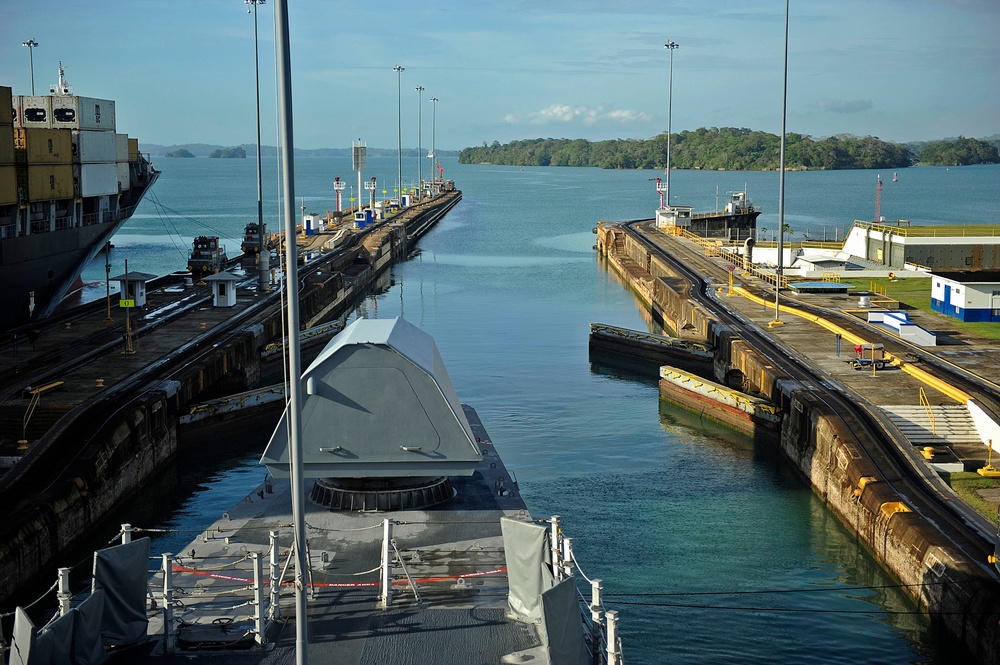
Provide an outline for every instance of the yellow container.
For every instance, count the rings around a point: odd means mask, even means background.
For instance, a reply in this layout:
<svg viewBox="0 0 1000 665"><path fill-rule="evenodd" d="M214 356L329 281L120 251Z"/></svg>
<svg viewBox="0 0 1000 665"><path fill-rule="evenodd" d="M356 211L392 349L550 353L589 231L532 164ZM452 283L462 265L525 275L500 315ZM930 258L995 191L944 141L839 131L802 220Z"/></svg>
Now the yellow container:
<svg viewBox="0 0 1000 665"><path fill-rule="evenodd" d="M0 86L0 125L12 125L13 121L13 101L12 90L10 87Z"/></svg>
<svg viewBox="0 0 1000 665"><path fill-rule="evenodd" d="M55 199L72 198L74 194L73 177L73 165L66 165L31 165L27 166L28 180L28 197L30 201L43 201Z"/></svg>
<svg viewBox="0 0 1000 665"><path fill-rule="evenodd" d="M138 143L138 139L129 137L128 140L128 162L134 162L138 161L139 148Z"/></svg>
<svg viewBox="0 0 1000 665"><path fill-rule="evenodd" d="M0 165L10 165L15 163L14 134L12 126L4 125L0 125Z"/></svg>
<svg viewBox="0 0 1000 665"><path fill-rule="evenodd" d="M0 165L0 205L5 205L17 203L17 186L16 167L12 165Z"/></svg>
<svg viewBox="0 0 1000 665"><path fill-rule="evenodd" d="M73 164L73 150L71 130L66 129L16 128L14 132L15 147L18 161L29 165L38 164Z"/></svg>

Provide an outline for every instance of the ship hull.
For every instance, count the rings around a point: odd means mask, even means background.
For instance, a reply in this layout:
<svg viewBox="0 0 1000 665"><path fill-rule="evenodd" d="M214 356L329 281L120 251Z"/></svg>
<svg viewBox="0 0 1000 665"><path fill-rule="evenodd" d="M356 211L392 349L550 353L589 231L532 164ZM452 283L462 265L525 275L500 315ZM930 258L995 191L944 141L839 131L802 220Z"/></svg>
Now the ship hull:
<svg viewBox="0 0 1000 665"><path fill-rule="evenodd" d="M120 197L120 207L117 211L104 213L105 221L98 223L75 225L69 228L0 239L0 282L3 286L5 303L0 310L0 332L27 326L51 314L87 265L131 216L143 195L159 176L158 172L149 170L143 179Z"/></svg>
<svg viewBox="0 0 1000 665"><path fill-rule="evenodd" d="M756 235L756 221L760 214L760 210L746 211L732 214L720 213L703 213L691 215L690 231L700 237L725 239L734 242L741 242Z"/></svg>

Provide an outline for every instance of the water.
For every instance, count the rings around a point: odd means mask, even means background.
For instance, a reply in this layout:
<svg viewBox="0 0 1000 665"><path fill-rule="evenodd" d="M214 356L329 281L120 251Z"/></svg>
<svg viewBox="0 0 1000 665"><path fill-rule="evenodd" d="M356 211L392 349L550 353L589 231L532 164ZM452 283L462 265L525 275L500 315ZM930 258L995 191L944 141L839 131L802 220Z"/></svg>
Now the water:
<svg viewBox="0 0 1000 665"><path fill-rule="evenodd" d="M700 425L682 412L660 410L655 382L589 364L587 346L590 321L648 329L635 298L596 260L592 230L598 220L649 218L658 202L651 172L460 165L445 159L445 173L464 193L463 201L419 243L419 255L394 269L395 287L358 308L370 317L404 316L434 336L460 397L477 408L536 518L559 513L587 576L603 578L610 607L620 610L625 659L632 663L858 663L945 663L955 659L955 648L933 632L907 599L774 451L718 429ZM129 258L130 269L160 273L184 267L190 238L211 228L235 249L244 224L256 216L253 160L159 160L164 173L150 198L114 239L113 263ZM898 183L887 182L881 205L884 216L938 223L983 223L1000 207L1000 166L903 169ZM842 235L854 219L873 215L876 171L788 173L786 184L786 219L795 230ZM161 526L198 531L250 490L263 474L251 454L224 462L185 465L185 495ZM714 209L716 184L722 193L748 185L752 199L766 208L759 223L776 228L777 173L679 172L672 177L674 192L697 210ZM333 209L332 177L353 178L347 161L313 158L296 161L296 194L304 197L308 213ZM157 540L157 551L177 551L192 535L180 532ZM395 177L395 159L371 159L369 169L375 176ZM104 278L102 259L87 269L89 279ZM273 220L277 197L266 193L265 214ZM267 178L274 181L274 160L264 165Z"/></svg>

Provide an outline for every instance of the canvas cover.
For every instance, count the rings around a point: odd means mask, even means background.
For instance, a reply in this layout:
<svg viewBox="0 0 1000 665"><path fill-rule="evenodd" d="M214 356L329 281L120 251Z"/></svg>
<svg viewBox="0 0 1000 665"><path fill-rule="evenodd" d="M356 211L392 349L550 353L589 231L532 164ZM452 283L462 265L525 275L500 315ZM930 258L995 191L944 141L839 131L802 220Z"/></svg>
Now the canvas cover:
<svg viewBox="0 0 1000 665"><path fill-rule="evenodd" d="M75 619L75 615L71 612L58 617L37 632L28 665L65 665L71 663L72 645Z"/></svg>
<svg viewBox="0 0 1000 665"><path fill-rule="evenodd" d="M15 610L15 618L10 651L9 665L29 665L29 661L33 648L37 631L26 612L18 606Z"/></svg>
<svg viewBox="0 0 1000 665"><path fill-rule="evenodd" d="M150 541L148 537L125 544L108 548L95 552L94 559L92 592L104 591L105 600L103 611L101 635L105 646L122 646L136 643L146 636L148 622L145 610L146 604Z"/></svg>
<svg viewBox="0 0 1000 665"><path fill-rule="evenodd" d="M541 594L542 608L542 628L540 632L550 663L562 665L585 665L589 659L586 647L576 579L569 577Z"/></svg>
<svg viewBox="0 0 1000 665"><path fill-rule="evenodd" d="M104 611L105 596L104 591L100 590L92 594L77 607L73 608L69 613L75 617L72 645L72 652L75 665L99 665L107 659L101 635L101 627Z"/></svg>
<svg viewBox="0 0 1000 665"><path fill-rule="evenodd" d="M542 593L551 588L553 583L551 571L551 554L549 548L549 530L545 527L531 523L505 518L500 519L508 574L508 604L513 613L523 620L534 622L542 619Z"/></svg>

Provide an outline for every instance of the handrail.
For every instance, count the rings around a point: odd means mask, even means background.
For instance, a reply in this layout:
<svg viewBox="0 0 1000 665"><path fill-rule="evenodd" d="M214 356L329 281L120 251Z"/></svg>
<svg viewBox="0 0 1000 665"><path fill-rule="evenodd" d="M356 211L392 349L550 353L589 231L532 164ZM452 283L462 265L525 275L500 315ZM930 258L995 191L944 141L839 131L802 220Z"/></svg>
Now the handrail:
<svg viewBox="0 0 1000 665"><path fill-rule="evenodd" d="M935 420L931 404L930 403L925 391L922 385L919 389L919 395L920 403L924 408L930 423L932 434L936 436L936 427Z"/></svg>

